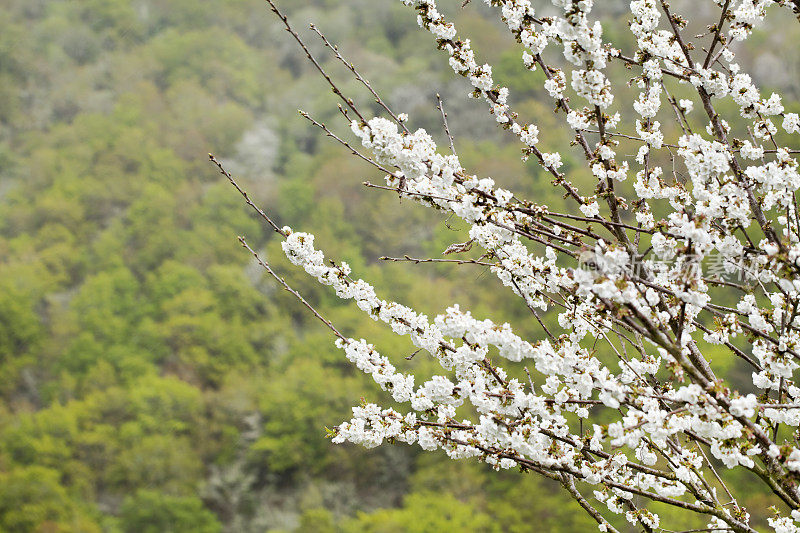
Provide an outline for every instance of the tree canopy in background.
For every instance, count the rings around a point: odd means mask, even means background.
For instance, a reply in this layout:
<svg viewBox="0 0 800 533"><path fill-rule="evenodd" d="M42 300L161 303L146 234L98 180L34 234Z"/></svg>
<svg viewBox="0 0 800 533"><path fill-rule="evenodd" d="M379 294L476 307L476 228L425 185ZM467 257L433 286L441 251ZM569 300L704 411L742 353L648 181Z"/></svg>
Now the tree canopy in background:
<svg viewBox="0 0 800 533"><path fill-rule="evenodd" d="M86 0L10 0L0 21L0 532L269 531L531 531L575 531L596 526L548 481L422 455L407 446L366 450L331 445L324 430L344 420L361 394L376 400L381 391L332 349L327 332L268 279L240 248L235 236L245 234L291 283L348 334L366 337L399 360L415 350L288 265L277 242L208 163L205 154L213 151L239 177L253 197L281 222L307 229L385 294L434 315L453 301L512 324L520 334L537 334L527 312L485 269L454 270L441 265L400 265L378 261L379 255L437 256L452 243L466 241L467 226L360 184L383 177L322 137L286 103L291 101L326 122L336 115L335 101L259 0ZM390 0L295 0L284 7L299 25L313 19L395 106L415 116L416 125L440 132L435 93L442 93L463 164L554 207L564 202L537 165L521 163L518 149L465 98L469 85L450 76L448 64L421 38L413 14ZM449 11L496 68L494 76L514 90L519 110L538 116L541 129L559 120L531 84L512 40L477 1L462 10L454 0ZM799 57L775 57L775 45L800 41L800 25L784 26L772 21L751 40L747 54L760 83L797 100ZM756 487L746 494L757 525L765 522L764 493ZM405 364L418 375L431 375L438 364L420 354ZM623 17L624 1L603 4L606 17ZM555 134L544 140L554 148L571 141L568 135ZM749 377L747 369L731 359L730 372ZM564 168L577 168L579 160L564 156ZM365 94L361 105L378 111ZM343 89L357 87L343 76Z"/></svg>

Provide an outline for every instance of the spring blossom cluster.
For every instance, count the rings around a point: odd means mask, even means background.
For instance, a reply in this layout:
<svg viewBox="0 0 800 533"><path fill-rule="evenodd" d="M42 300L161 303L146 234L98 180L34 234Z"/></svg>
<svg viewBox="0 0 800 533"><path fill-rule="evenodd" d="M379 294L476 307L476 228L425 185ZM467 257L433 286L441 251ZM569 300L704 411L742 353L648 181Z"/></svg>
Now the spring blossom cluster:
<svg viewBox="0 0 800 533"><path fill-rule="evenodd" d="M646 532L669 526L647 504L655 501L705 516L709 529L755 532L748 513L715 469L749 469L780 506L768 523L776 532L800 532L800 446L795 439L800 425L800 388L794 380L800 360L800 215L798 211L800 118L785 109L780 95L764 93L736 62L735 52L772 10L794 9L791 2L770 0L714 1L717 15L699 47L685 17L661 0L631 0L628 20L634 49L621 51L604 40L603 23L593 15L593 0L557 0L540 16L530 0L486 0L520 44L523 67L543 72L543 88L576 141L573 151L548 152L546 135L512 109L510 90L495 83L491 65L479 63L477 54L432 0L397 0L416 12L418 22L445 54L454 72L468 80L472 97L484 101L491 116L519 142L524 159L533 158L574 206L572 213L558 213L497 186L492 178L470 174L455 154L440 149L426 130L409 131L407 116L350 120L350 129L370 161L388 171L385 184L403 196L459 218L468 225L470 242L481 248L494 276L529 308L532 320L553 316L537 339L523 339L512 328L453 305L433 318L380 296L366 280L356 279L347 263L326 262L312 235L283 227L283 250L291 262L441 363L442 373L420 383L363 339L339 338L336 345L357 368L371 376L396 404L389 409L367 402L353 409L353 418L333 429L333 440L373 447L392 441L442 451L454 459L474 458L497 468L530 471L558 480L597 522L600 531L616 531L609 516L619 515ZM712 348L737 360L752 380L745 389L735 387L707 355ZM616 98L611 72L616 63L630 68L629 99ZM715 109L721 102L739 111L733 128ZM563 165L567 154L587 167L579 179ZM718 262L717 273L707 270L711 258Z"/></svg>

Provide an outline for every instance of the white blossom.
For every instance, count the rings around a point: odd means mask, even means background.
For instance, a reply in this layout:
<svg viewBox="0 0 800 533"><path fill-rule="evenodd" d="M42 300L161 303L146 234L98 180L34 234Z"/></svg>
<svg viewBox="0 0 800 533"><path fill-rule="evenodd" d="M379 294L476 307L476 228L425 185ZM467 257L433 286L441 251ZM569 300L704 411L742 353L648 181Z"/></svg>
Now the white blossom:
<svg viewBox="0 0 800 533"><path fill-rule="evenodd" d="M510 91L494 82L492 65L481 63L470 43L438 9L435 0L401 0L416 11L419 25L433 36L455 73L465 78L498 124L522 145L523 158L535 157L569 206L553 210L537 198L525 199L464 168L456 155L444 155L426 130L406 131L407 114L396 115L400 124L379 116L349 123L365 157L386 172L386 189L464 221L470 241L448 248L447 254L482 248L482 259L473 261L491 272L523 305L540 329L533 337L452 303L433 319L400 303L384 299L344 263L326 262L312 235L282 228L282 248L290 262L435 359L443 371L418 384L366 341L338 336L337 347L408 413L366 403L353 409L353 418L333 429L332 440L373 447L389 440L445 452L451 459L476 458L496 469L526 468L592 486L599 513L624 514L629 523L658 530L667 520L638 505L638 499L674 503L707 516L709 528L753 532L748 513L734 501L719 505L716 475L706 453L726 467L768 472L767 488L783 498L795 498L793 475L800 474L800 447L775 426L800 427L800 389L794 381L800 349L800 217L795 200L800 181L794 149L780 145L779 124L788 135L800 132L798 114L786 112L780 95L763 96L755 81L735 63L735 42L748 38L774 0L715 1L727 24L705 59L668 6L656 0L632 0L630 6L631 51L617 50L603 40L603 23L593 18L591 0L553 0L554 15L538 16L530 0L486 0L521 45L523 67L541 72L542 93L550 96L585 166L571 152L540 148L550 141L550 124L513 109ZM739 392L710 354L724 353L748 368L753 382ZM615 101L612 62L623 62L632 72L630 102ZM779 516L768 520L774 531L798 531L791 518ZM740 116L723 118L716 110L723 101ZM566 180L567 172L586 176L581 188ZM559 46L557 62L543 53L550 44ZM661 128L665 119L676 120L678 126ZM599 411L605 425L591 422ZM519 378L523 364L531 379ZM754 137L743 138L744 124ZM600 518L601 532L611 526Z"/></svg>

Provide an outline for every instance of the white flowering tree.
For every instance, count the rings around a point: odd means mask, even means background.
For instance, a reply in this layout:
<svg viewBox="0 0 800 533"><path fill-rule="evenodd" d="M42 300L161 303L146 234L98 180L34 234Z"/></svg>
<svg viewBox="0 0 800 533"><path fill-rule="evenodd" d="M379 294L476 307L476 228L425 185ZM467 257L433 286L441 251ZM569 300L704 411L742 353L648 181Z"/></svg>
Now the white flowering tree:
<svg viewBox="0 0 800 533"><path fill-rule="evenodd" d="M800 389L794 381L800 358L800 175L796 158L800 123L797 114L785 112L779 94L764 95L736 62L736 49L771 10L782 10L791 25L800 11L798 0L700 0L717 9L704 34L688 35L686 18L663 0L631 0L628 24L636 46L624 51L604 41L602 21L593 19L593 0L552 0L551 16L539 16L530 0L488 0L520 46L521 61L528 70L543 72L544 87L575 143L594 181L580 187L563 168L560 154L539 148L546 135L509 106L509 90L494 82L491 65L480 63L466 38L438 11L435 0L400 0L447 57L454 72L470 81L473 97L521 146L524 158L539 164L574 207L562 213L519 196L462 167L452 143L440 150L426 131L409 129L409 117L392 109L316 27L311 28L380 105L384 116L366 117L324 70L272 0L266 1L336 94L355 139L341 137L305 113L307 119L386 176L385 189L466 221L470 240L450 247L446 253L459 253L477 245L484 253L481 259L418 259L484 265L527 306L542 330L538 338L520 338L509 325L481 319L455 305L433 319L381 296L343 262L326 261L310 234L282 227L257 207L213 155L212 161L280 237L288 260L441 363L442 373L422 383L399 371L366 340L349 339L299 295L241 238L260 265L330 328L346 358L370 376L402 409L365 404L353 408L353 418L332 429L332 440L373 447L389 441L443 451L451 458L483 461L497 469L519 469L555 479L598 524L600 531L615 531L613 514L623 514L636 530L672 531L649 502L705 516L706 531L755 532L734 488L725 483L725 469L748 469L773 497L775 509L769 525L780 532L800 532ZM712 344L738 358L751 370L752 385L737 390L704 355ZM627 83L639 92L633 101L615 101L615 93ZM741 115L726 121L716 107L733 102ZM612 80L613 63L623 64L632 79ZM558 330L541 317L557 315ZM661 125L676 120L671 135Z"/></svg>

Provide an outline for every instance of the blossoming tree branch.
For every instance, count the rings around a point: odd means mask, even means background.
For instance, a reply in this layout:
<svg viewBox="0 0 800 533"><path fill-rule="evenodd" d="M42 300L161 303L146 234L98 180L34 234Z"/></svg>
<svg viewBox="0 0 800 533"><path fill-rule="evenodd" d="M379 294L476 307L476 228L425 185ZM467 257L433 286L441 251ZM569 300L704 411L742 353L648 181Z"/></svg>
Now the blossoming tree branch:
<svg viewBox="0 0 800 533"><path fill-rule="evenodd" d="M440 362L442 373L422 383L399 370L366 340L346 337L286 282L240 237L262 266L330 329L345 357L374 380L402 408L387 408L368 403L353 408L353 418L332 429L333 443L352 442L372 448L388 441L444 451L450 458L480 460L496 468L536 473L557 481L598 524L600 531L617 531L608 517L622 513L634 528L648 532L674 530L648 505L653 501L704 516L709 531L755 532L734 488L725 483L725 469L748 469L772 496L775 509L769 525L778 532L800 532L800 389L794 381L800 358L800 222L797 150L800 118L784 110L780 95L763 93L736 62L737 45L748 38L770 10L783 10L790 25L800 11L796 0L705 0L717 10L701 36L687 33L687 18L662 0L631 0L628 26L636 46L622 51L604 40L602 23L592 14L593 0L552 0L551 16L539 16L529 0L487 0L519 44L523 67L543 73L544 87L593 178L593 186L579 185L563 167L561 154L540 147L546 133L511 107L509 90L494 81L491 65L482 63L465 35L437 9L435 0L401 0L458 75L468 79L476 103L520 144L524 158L540 166L573 207L564 213L526 199L461 166L440 101L449 146L442 148L422 128L412 131L408 115L394 111L319 29L311 27L335 59L341 61L383 110L382 116L367 117L326 72L273 0L266 1L337 96L353 137L340 136L306 113L302 115L346 149L385 173L386 185L376 185L468 223L470 240L446 250L455 254L477 245L484 253L480 260L412 259L484 264L528 309L542 332L537 338L522 338L508 325L477 317L455 304L433 319L379 294L344 262L327 261L310 234L281 226L255 205L218 160L211 159L280 238L289 261ZM737 390L703 353L711 344L726 350L750 369L753 385ZM740 116L731 125L716 107L733 102ZM615 93L627 83L639 92L633 101L615 100ZM626 66L629 78L611 79L614 62ZM541 319L546 312L557 314L558 330ZM676 120L671 137L661 126ZM524 367L527 379L509 377Z"/></svg>

